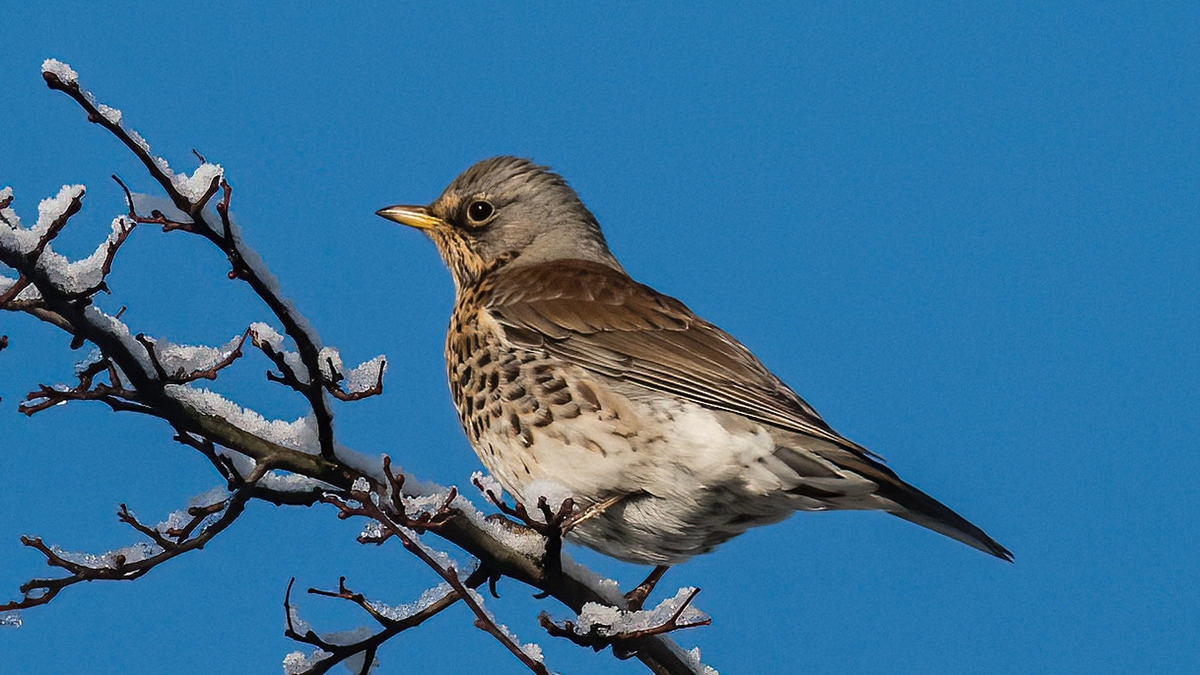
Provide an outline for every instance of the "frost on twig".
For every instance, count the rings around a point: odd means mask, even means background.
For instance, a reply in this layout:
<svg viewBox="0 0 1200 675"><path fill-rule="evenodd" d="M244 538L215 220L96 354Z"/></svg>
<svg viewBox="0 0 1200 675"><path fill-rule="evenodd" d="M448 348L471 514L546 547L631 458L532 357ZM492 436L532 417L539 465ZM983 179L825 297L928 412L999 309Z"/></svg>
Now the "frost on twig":
<svg viewBox="0 0 1200 675"><path fill-rule="evenodd" d="M307 590L309 594L346 600L358 606L376 621L380 628L374 634L365 626L352 631L318 634L301 618L291 602L291 589L295 579L289 583L284 603L286 619L285 636L298 642L315 646L316 650L308 655L298 652L290 653L284 660L285 672L291 675L316 675L326 672L337 663L344 663L351 672L366 673L377 664L376 651L381 644L396 634L417 626L457 601L460 596L446 583L427 590L413 602L393 607L366 598L363 594L352 591L345 586L345 577L340 577L337 591L327 591L311 588Z"/></svg>
<svg viewBox="0 0 1200 675"><path fill-rule="evenodd" d="M411 514L407 500L403 494L404 474L392 472L389 456L383 458L386 481L386 494L381 498L380 492L368 491L368 482L364 479L357 482L345 498L331 494L324 500L336 507L341 518L361 516L371 519L358 541L379 545L394 537L407 549L438 574L457 594L476 616L475 625L493 636L534 673L548 675L548 671L542 662L540 648L531 644L522 645L504 625L499 623L486 607L482 596L464 583L454 563L444 554L428 547L418 538L418 533L443 526L453 514L450 508L457 496L457 491L452 487L435 510L426 510L416 515ZM481 583L487 576L471 576L474 581Z"/></svg>
<svg viewBox="0 0 1200 675"><path fill-rule="evenodd" d="M24 598L0 605L0 612L24 609L48 603L65 588L80 582L102 580L132 580L140 577L158 565L181 554L201 547L231 524L241 513L249 496L249 492L240 492L229 495L221 491L222 498L210 491L198 498L185 511L172 513L168 519L152 527L143 524L121 503L117 517L150 540L98 555L68 552L46 543L39 537L20 537L23 544L40 552L46 559L47 565L67 571L66 577L33 579L19 587Z"/></svg>
<svg viewBox="0 0 1200 675"><path fill-rule="evenodd" d="M109 236L89 257L76 261L68 260L53 250L51 243L80 209L85 190L82 185L63 186L57 196L43 200L38 205L38 218L35 224L27 228L22 226L21 220L10 207L14 199L9 187L0 192L0 260L22 273L18 280L0 279L0 308L23 310L38 304L45 292L34 286L34 279L40 279L47 292L73 299L85 299L108 289L105 280L111 270L116 253L137 224L123 215L113 219Z"/></svg>
<svg viewBox="0 0 1200 675"><path fill-rule="evenodd" d="M89 120L104 127L136 155L182 215L179 220L170 220L161 211L147 216L137 213L135 201L125 188L130 210L129 217L135 221L160 223L166 229L180 229L203 237L215 245L224 253L230 264L229 278L245 281L266 304L295 344L301 361L310 377L295 388L309 401L316 424L319 453L325 460L334 460L336 451L332 424L333 414L326 396L326 387L319 377L321 341L307 321L281 293L278 282L255 252L244 245L240 232L230 213L232 189L220 167L203 161L192 175L176 174L164 159L152 155L145 140L123 124L123 115L114 114L114 108L99 108L93 96L81 88L76 77L67 77L62 69L47 61L43 66L43 76L49 86L70 96L87 112ZM210 201L219 191L222 197L209 209Z"/></svg>
<svg viewBox="0 0 1200 675"><path fill-rule="evenodd" d="M642 638L682 629L711 624L711 618L690 605L700 590L696 587L680 588L674 597L665 600L653 609L633 611L596 603L586 603L576 619L557 622L544 612L539 615L539 623L552 635L566 638L582 646L586 646L598 651L611 645L617 658L628 658L637 653L637 641Z"/></svg>
<svg viewBox="0 0 1200 675"><path fill-rule="evenodd" d="M175 345L165 342L161 343L140 333L134 337L144 347L159 380L166 384L185 384L199 379L216 380L219 371L231 365L243 355L242 349L251 332L248 328L241 336L235 338L221 347Z"/></svg>
<svg viewBox="0 0 1200 675"><path fill-rule="evenodd" d="M327 347L321 351L321 363L323 379L327 390L336 398L343 401L353 401L381 394L383 390L383 380L386 369L386 359L382 354L348 371L344 371L340 355L336 349Z"/></svg>

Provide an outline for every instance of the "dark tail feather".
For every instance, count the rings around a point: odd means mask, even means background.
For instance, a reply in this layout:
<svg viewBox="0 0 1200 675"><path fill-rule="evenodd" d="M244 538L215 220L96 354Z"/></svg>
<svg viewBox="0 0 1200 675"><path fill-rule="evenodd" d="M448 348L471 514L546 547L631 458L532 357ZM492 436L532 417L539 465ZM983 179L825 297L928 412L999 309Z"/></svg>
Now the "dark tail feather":
<svg viewBox="0 0 1200 675"><path fill-rule="evenodd" d="M906 494L888 494L881 490L882 495L896 502L903 510L889 512L894 515L942 534L1006 561L1012 562L1013 557L1012 553L989 536L982 530L949 508L915 488L906 484Z"/></svg>
<svg viewBox="0 0 1200 675"><path fill-rule="evenodd" d="M889 513L959 541L1010 563L1013 559L1012 553L989 536L978 527L935 499L900 479L891 469L867 457L860 456L849 462L844 459L840 463L875 481L879 485L876 494L895 503L900 508Z"/></svg>

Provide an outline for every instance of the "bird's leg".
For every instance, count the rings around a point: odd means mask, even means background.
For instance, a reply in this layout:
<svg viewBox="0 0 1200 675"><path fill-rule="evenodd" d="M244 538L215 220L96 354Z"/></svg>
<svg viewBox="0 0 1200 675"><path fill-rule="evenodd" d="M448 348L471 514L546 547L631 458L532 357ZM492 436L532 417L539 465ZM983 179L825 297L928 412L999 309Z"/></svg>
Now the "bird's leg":
<svg viewBox="0 0 1200 675"><path fill-rule="evenodd" d="M545 497L540 497L537 505L547 524L543 527L539 527L535 520L532 525L547 538L543 563L546 579L554 583L560 579L562 573L561 552L565 536L574 528L583 522L598 515L627 496L627 494L619 494L592 505L578 513L574 512L574 501L570 498L566 498L556 513L551 510Z"/></svg>
<svg viewBox="0 0 1200 675"><path fill-rule="evenodd" d="M640 584L630 591L624 596L628 604L628 609L634 611L638 611L642 609L645 601L656 585L669 568L669 565L660 565L655 567L645 579Z"/></svg>
<svg viewBox="0 0 1200 675"><path fill-rule="evenodd" d="M539 497L537 507L543 517L544 522L540 522L531 517L525 506L519 501L510 507L497 495L477 479L474 483L503 514L494 514L487 518L507 527L526 527L543 535L546 539L542 565L547 586L558 583L562 574L561 556L563 540L570 531L584 522L599 515L623 500L634 495L629 493L617 494L594 504L576 513L574 499L567 497L555 513L545 496ZM667 568L663 566L652 571L650 576L625 597L632 603L636 603L639 608ZM534 597L546 597L550 591L543 591ZM519 523L510 520L504 516L516 519Z"/></svg>
<svg viewBox="0 0 1200 675"><path fill-rule="evenodd" d="M573 514L564 521L562 525L562 535L564 536L573 529L585 521L599 515L612 506L629 496L628 494L618 494L590 506L577 514Z"/></svg>
<svg viewBox="0 0 1200 675"><path fill-rule="evenodd" d="M538 498L537 506L544 518L545 524L539 527L537 521L532 521L536 530L546 537L545 552L543 558L543 567L546 580L550 583L558 584L562 574L562 566L561 555L563 539L569 528L567 524L571 519L575 504L573 499L569 497L562 502L557 512L552 510L545 496Z"/></svg>
<svg viewBox="0 0 1200 675"><path fill-rule="evenodd" d="M579 521L572 518L575 506L574 500L568 496L559 506L557 511L552 510L545 495L538 498L537 508L542 514L542 521L533 518L522 502L518 501L510 507L491 489L487 487L479 480L475 478L474 483L503 514L494 514L488 518L510 528L525 527L544 536L546 540L542 563L544 578L547 587L558 584L562 574L561 552L564 535ZM545 597L550 591L545 591L536 597ZM515 520L509 520L506 516Z"/></svg>

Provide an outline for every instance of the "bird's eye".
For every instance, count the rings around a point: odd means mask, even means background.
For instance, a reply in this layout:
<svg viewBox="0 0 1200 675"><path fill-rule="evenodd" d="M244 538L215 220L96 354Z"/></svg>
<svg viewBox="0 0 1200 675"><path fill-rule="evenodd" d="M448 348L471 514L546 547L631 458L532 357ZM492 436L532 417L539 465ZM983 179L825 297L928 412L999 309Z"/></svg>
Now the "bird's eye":
<svg viewBox="0 0 1200 675"><path fill-rule="evenodd" d="M468 205L467 212L468 219L474 223L481 223L487 220L494 212L494 207L488 201L482 200L475 200Z"/></svg>

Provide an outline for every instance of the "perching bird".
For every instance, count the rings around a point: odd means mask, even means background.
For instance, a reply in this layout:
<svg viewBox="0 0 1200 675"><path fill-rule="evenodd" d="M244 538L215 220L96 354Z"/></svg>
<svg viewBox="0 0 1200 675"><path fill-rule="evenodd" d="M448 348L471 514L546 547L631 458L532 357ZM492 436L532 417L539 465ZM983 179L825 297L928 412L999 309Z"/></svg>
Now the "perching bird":
<svg viewBox="0 0 1200 675"><path fill-rule="evenodd" d="M425 231L452 272L456 293L445 352L451 391L464 430L488 471L516 498L530 505L546 494L569 495L581 507L599 511L570 530L567 537L618 559L641 564L672 565L709 550L751 527L780 521L796 510L865 509L883 510L1010 561L1010 552L960 515L902 480L866 449L836 433L815 411L734 338L675 300L631 279L611 253L595 218L560 176L523 158L497 157L479 162L460 175L429 206L392 206L377 211L380 216Z"/></svg>

